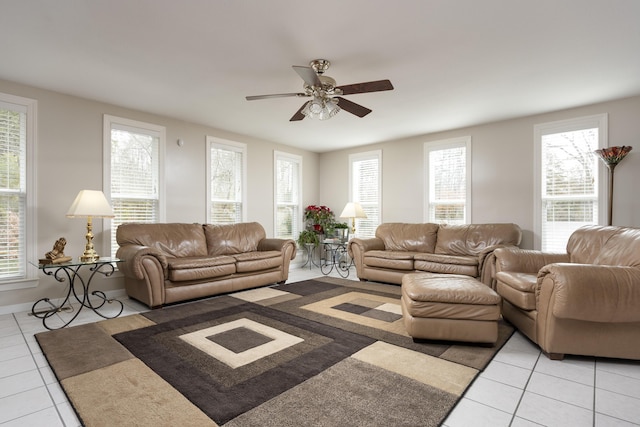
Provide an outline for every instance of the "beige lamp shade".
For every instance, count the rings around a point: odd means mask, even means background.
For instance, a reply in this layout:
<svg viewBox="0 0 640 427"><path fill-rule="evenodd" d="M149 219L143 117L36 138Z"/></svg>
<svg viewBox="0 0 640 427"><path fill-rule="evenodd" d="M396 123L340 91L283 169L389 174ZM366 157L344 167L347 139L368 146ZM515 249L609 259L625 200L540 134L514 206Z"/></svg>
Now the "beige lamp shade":
<svg viewBox="0 0 640 427"><path fill-rule="evenodd" d="M68 218L91 217L114 218L115 216L113 210L102 191L92 190L81 190L73 202L66 215Z"/></svg>
<svg viewBox="0 0 640 427"><path fill-rule="evenodd" d="M350 231L352 235L355 235L355 218L367 218L366 214L359 203L355 202L348 202L342 212L340 216L342 218L351 218L351 229Z"/></svg>
<svg viewBox="0 0 640 427"><path fill-rule="evenodd" d="M345 206L340 216L342 218L367 218L366 214L359 203L355 202L348 202Z"/></svg>
<svg viewBox="0 0 640 427"><path fill-rule="evenodd" d="M85 236L86 240L85 250L80 257L80 261L89 263L97 261L100 257L93 246L92 217L109 218L115 218L114 212L102 191L92 190L81 190L73 202L66 215L68 218L87 218L87 232Z"/></svg>

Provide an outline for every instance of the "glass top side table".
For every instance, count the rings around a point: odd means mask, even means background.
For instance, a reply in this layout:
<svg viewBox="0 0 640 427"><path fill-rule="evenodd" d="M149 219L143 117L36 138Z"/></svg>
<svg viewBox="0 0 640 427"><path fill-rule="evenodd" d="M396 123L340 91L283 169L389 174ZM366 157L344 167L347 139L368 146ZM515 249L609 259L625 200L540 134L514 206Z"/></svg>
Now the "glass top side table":
<svg viewBox="0 0 640 427"><path fill-rule="evenodd" d="M83 308L89 309L100 316L106 319L118 317L122 312L124 307L122 301L107 298L104 292L98 290L90 291L91 282L97 273L107 277L114 273L116 264L124 261L116 258L101 258L95 261L84 262L74 261L59 263L42 264L29 262L34 266L40 269L46 275L54 277L58 282L69 282L67 293L60 304L54 304L50 298L42 298L34 303L30 314L38 318L42 319L44 327L50 330L64 328L77 318ZM114 304L115 309L108 312L100 312L106 308L105 304ZM82 277L80 272L88 269L89 274L87 278ZM73 313L63 318L58 315L63 312ZM76 302L80 304L76 310L71 304ZM97 302L91 301L90 296L97 297Z"/></svg>
<svg viewBox="0 0 640 427"><path fill-rule="evenodd" d="M328 275L332 272L334 268L341 277L346 278L349 276L349 270L354 261L349 257L347 249L347 242L345 242L334 240L325 240L321 242L325 255L325 259L321 263L320 269L323 275Z"/></svg>

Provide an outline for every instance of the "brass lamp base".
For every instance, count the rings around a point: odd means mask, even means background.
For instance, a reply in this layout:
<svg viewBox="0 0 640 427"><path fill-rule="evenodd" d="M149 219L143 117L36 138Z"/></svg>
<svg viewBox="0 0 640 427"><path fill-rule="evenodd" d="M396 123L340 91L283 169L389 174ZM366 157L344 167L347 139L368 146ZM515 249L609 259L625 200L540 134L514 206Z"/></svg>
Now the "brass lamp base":
<svg viewBox="0 0 640 427"><path fill-rule="evenodd" d="M81 262L92 262L96 261L100 259L100 257L94 250L94 254L86 253L88 252L83 253L79 258Z"/></svg>
<svg viewBox="0 0 640 427"><path fill-rule="evenodd" d="M79 258L81 262L92 262L96 261L101 257L97 253L94 248L93 241L94 236L92 232L92 219L89 215L87 222L87 232L85 236L86 240L85 250Z"/></svg>

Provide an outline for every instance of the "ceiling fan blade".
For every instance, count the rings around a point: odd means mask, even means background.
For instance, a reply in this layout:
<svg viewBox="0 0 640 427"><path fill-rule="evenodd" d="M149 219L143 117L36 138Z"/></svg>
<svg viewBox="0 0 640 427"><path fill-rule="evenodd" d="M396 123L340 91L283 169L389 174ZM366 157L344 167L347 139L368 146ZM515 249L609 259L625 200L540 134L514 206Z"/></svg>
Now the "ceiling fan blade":
<svg viewBox="0 0 640 427"><path fill-rule="evenodd" d="M323 86L319 79L317 74L312 68L303 66L291 66L298 74L309 86L314 86L319 87Z"/></svg>
<svg viewBox="0 0 640 427"><path fill-rule="evenodd" d="M353 102L341 97L335 97L338 101L338 106L342 109L355 115L361 118L372 112L372 110Z"/></svg>
<svg viewBox="0 0 640 427"><path fill-rule="evenodd" d="M246 100L250 101L252 100L256 100L272 98L289 97L303 97L310 96L304 93L283 93L281 94L272 94L264 95L246 96Z"/></svg>
<svg viewBox="0 0 640 427"><path fill-rule="evenodd" d="M378 80L380 81L375 81L360 83L353 84L335 87L341 90L343 95L348 95L362 93L375 92L380 91L393 90L394 88L390 81L391 80Z"/></svg>
<svg viewBox="0 0 640 427"><path fill-rule="evenodd" d="M308 101L304 103L303 104L295 114L291 117L290 121L299 121L304 119L306 115L302 114L302 111L309 101Z"/></svg>

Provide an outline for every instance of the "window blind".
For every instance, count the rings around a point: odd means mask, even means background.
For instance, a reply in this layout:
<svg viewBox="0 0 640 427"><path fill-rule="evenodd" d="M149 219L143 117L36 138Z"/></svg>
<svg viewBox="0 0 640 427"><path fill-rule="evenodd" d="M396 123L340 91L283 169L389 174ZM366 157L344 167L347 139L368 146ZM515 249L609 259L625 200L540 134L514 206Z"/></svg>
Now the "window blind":
<svg viewBox="0 0 640 427"><path fill-rule="evenodd" d="M466 223L465 208L467 189L467 183L466 146L456 147L430 150L428 158L429 182L429 221L437 223L462 224Z"/></svg>
<svg viewBox="0 0 640 427"><path fill-rule="evenodd" d="M542 211L541 216L542 250L550 252L565 252L568 239L572 232L584 225L597 223L598 218L597 169L597 159L593 152L598 146L598 127L573 131L541 135L541 158L542 178L541 187Z"/></svg>
<svg viewBox="0 0 640 427"><path fill-rule="evenodd" d="M111 253L114 257L118 248L115 231L119 225L126 222L153 223L158 222L159 205L159 136L152 131L134 130L113 125L111 132L111 175L110 189L111 201L115 216L112 221L111 246Z"/></svg>
<svg viewBox="0 0 640 427"><path fill-rule="evenodd" d="M25 277L26 259L26 123L27 118L26 109L22 106L0 103L0 280Z"/></svg>
<svg viewBox="0 0 640 427"><path fill-rule="evenodd" d="M360 159L355 158L351 163L352 173L352 198L354 202L359 202L367 216L367 219L356 219L356 236L361 238L374 237L375 231L381 220L380 211L380 158L378 154L373 156L367 156Z"/></svg>
<svg viewBox="0 0 640 427"><path fill-rule="evenodd" d="M223 224L228 223L237 223L242 221L242 214L243 208L242 204L243 174L243 152L241 151L212 144L210 151L210 192L211 202L209 219L211 223Z"/></svg>
<svg viewBox="0 0 640 427"><path fill-rule="evenodd" d="M275 170L276 175L275 182L276 196L276 217L275 221L276 225L276 237L296 239L300 231L300 226L301 222L300 215L300 161L292 158L276 155Z"/></svg>

